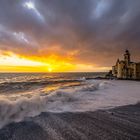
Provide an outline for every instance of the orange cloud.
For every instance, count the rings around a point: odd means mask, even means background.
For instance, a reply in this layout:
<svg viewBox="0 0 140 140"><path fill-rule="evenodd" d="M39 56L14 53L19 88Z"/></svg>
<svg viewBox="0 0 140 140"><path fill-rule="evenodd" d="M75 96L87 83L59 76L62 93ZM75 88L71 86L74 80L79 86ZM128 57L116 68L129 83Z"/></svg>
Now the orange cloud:
<svg viewBox="0 0 140 140"><path fill-rule="evenodd" d="M49 55L46 57L31 56L29 57L25 56L21 56L14 54L10 52L6 52L6 53L0 55L0 72L76 72L81 71L79 72L86 71L90 71L88 72L97 71L105 71L109 69L108 67L97 67L97 65L89 65L78 63L80 64L76 64L69 60L72 60L68 58L64 58L56 55L55 54ZM73 54L72 52L72 54L71 57Z"/></svg>

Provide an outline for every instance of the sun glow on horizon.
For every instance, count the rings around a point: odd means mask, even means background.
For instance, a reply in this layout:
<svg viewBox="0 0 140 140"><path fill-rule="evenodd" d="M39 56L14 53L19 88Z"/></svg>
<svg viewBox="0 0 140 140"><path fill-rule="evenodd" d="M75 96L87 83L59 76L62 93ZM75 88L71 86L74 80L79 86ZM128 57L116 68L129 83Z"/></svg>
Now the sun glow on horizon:
<svg viewBox="0 0 140 140"><path fill-rule="evenodd" d="M36 57L30 56L29 58L24 56L20 56L9 52L8 51L6 55L2 54L0 54L0 72L83 72L92 72L101 71L105 71L109 69L109 67L98 67L95 65L81 64L77 64L70 62L65 58L60 58L57 56L53 55L49 56L46 58L40 57Z"/></svg>
<svg viewBox="0 0 140 140"><path fill-rule="evenodd" d="M0 55L0 72L7 71L22 72L26 71L33 72L57 72L61 71L63 72L73 69L74 66L72 64L68 63L63 60L63 61L57 59L59 58L52 56L51 56L47 58L46 57L44 61L43 57L42 59L39 57L32 57L28 58L16 55L12 53L9 52L5 55Z"/></svg>
<svg viewBox="0 0 140 140"><path fill-rule="evenodd" d="M50 72L52 69L50 64L44 63L43 62L35 61L21 57L17 55L10 53L7 55L0 55L0 71L6 71L10 70L11 72L11 70L17 72L15 71L19 72L17 71L22 71L23 68L23 71L46 71Z"/></svg>
<svg viewBox="0 0 140 140"><path fill-rule="evenodd" d="M7 66L10 66L8 65L13 66L36 66L43 65L39 62L31 61L32 60L27 60L23 58L17 56L17 55L12 54L7 56L3 55L1 56L0 59L0 64Z"/></svg>

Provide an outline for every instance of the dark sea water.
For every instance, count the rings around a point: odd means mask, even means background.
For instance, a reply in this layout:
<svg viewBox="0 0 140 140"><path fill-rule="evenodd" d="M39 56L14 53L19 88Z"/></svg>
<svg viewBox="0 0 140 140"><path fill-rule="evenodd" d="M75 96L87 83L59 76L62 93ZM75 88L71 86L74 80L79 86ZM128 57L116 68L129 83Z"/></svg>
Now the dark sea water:
<svg viewBox="0 0 140 140"><path fill-rule="evenodd" d="M0 73L0 94L6 94L18 92L21 93L26 91L30 91L41 88L45 88L47 90L52 90L56 88L58 88L62 86L66 86L77 85L81 83L81 81L89 79L92 79L96 77L103 76L106 74L104 73Z"/></svg>
<svg viewBox="0 0 140 140"><path fill-rule="evenodd" d="M90 72L86 73L82 72L83 73L0 73L0 83L7 82L15 82L30 81L35 81L50 80L60 80L64 79L62 80L73 79L79 79L84 77L87 78L94 78L99 76L103 76L107 73L103 72Z"/></svg>

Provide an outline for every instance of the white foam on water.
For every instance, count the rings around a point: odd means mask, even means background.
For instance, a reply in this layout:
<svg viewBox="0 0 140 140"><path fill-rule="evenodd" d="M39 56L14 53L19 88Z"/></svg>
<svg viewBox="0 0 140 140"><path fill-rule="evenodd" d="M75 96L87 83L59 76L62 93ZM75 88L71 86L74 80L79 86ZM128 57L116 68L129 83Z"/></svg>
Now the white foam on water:
<svg viewBox="0 0 140 140"><path fill-rule="evenodd" d="M12 122L19 122L23 120L28 117L33 117L38 115L42 112L63 112L94 111L100 109L108 108L113 107L130 104L134 104L140 101L140 82L130 81L115 81L92 80L88 80L90 81L86 81L86 84L82 86L56 90L49 94L40 93L40 92L33 94L32 94L28 97L29 96L24 96L16 95L15 93L14 100L12 96L8 98L5 96L1 96L0 99L0 128Z"/></svg>

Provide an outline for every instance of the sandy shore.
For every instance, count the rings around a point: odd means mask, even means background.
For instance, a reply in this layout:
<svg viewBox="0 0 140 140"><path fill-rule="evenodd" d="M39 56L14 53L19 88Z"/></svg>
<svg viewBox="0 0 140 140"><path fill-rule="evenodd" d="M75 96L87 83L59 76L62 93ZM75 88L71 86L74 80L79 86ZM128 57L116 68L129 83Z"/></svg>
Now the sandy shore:
<svg viewBox="0 0 140 140"><path fill-rule="evenodd" d="M140 138L140 104L135 104L137 105L132 105L120 107L114 109L106 110L101 110L93 112L65 113L43 113L40 115L36 117L32 118L28 118L24 121L19 123L14 123L7 126L0 130L0 140L139 140Z"/></svg>

